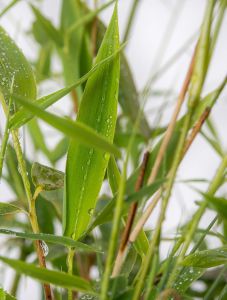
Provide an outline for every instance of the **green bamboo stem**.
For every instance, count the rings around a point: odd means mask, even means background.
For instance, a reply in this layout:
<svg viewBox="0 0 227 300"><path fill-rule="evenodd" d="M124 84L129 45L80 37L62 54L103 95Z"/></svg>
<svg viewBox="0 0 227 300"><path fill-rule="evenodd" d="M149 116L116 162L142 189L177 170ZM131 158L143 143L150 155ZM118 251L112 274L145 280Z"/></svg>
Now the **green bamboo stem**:
<svg viewBox="0 0 227 300"><path fill-rule="evenodd" d="M67 262L68 270L68 274L72 275L73 273L73 265L75 250L71 248L70 247L68 251ZM73 290L69 289L68 290L68 300L73 300Z"/></svg>
<svg viewBox="0 0 227 300"><path fill-rule="evenodd" d="M18 130L12 130L11 133L16 154L18 163L18 169L22 179L28 203L28 211L29 219L32 229L34 233L40 233L39 228L36 211L35 204L35 200L32 195L30 184L27 172L26 165L25 161L23 157L23 153L21 147L18 134ZM46 269L45 256L41 245L41 241L36 241L35 243L40 266ZM44 288L45 294L47 300L51 300L52 296L49 284L43 284ZM6 116L8 116L10 112L3 97L1 97L1 101L4 112Z"/></svg>

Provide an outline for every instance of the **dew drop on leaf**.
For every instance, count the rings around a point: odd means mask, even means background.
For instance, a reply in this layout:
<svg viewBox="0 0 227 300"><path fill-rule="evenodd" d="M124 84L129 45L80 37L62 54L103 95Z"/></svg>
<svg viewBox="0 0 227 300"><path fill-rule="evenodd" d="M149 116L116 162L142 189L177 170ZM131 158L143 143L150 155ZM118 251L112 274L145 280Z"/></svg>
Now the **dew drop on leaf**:
<svg viewBox="0 0 227 300"><path fill-rule="evenodd" d="M88 211L88 214L91 216L93 216L94 212L94 208L90 208Z"/></svg>

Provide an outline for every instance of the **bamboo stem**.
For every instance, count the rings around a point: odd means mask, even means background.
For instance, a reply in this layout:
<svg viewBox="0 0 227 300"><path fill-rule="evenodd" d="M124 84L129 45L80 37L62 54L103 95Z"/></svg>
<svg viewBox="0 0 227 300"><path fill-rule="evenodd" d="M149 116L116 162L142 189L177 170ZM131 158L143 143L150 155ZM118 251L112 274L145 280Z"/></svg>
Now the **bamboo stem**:
<svg viewBox="0 0 227 300"><path fill-rule="evenodd" d="M29 209L29 218L33 232L35 233L39 233L39 227L37 218L35 205L35 201L32 196L29 179L27 174L25 162L23 158L22 150L20 144L17 131L16 130L12 130L11 132L17 157L19 169L22 179L24 185L25 191L27 197ZM35 241L35 242L37 254L40 266L46 269L46 265L44 252L42 246L42 241L39 240ZM49 284L43 284L46 300L52 300L52 296L50 286Z"/></svg>

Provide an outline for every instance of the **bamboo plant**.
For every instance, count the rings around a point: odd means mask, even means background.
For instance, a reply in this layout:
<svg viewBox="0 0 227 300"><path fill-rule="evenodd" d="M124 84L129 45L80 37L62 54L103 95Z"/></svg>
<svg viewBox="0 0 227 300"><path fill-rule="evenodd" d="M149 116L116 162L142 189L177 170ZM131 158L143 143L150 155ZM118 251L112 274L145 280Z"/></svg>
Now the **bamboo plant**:
<svg viewBox="0 0 227 300"><path fill-rule="evenodd" d="M123 38L119 38L118 13L118 1L95 2L93 7L80 0L62 0L58 27L51 22L40 9L37 1L26 2L34 18L27 37L35 42L38 49L34 61L28 60L4 28L0 25L0 99L4 117L1 121L0 172L1 182L8 185L13 195L11 201L5 201L3 191L1 195L0 211L1 257L1 270L14 269L9 290L0 282L0 299L26 299L18 291L23 275L33 278L41 290L36 299L150 300L161 299L227 299L226 277L227 269L227 201L225 191L227 168L227 154L212 118L212 110L223 94L227 77L222 80L214 90L204 95L204 86L211 62L215 63L213 55L225 15L227 0L207 0L197 39L193 40L194 48L182 86L177 95L165 90L157 92L168 98L174 98L172 114L163 127L157 122L151 125L146 108L147 99L152 99L153 85L192 43L192 39L179 49L176 44L176 54L153 74L141 93L137 90L125 51L139 5L139 0L130 1L131 7ZM174 188L178 181L177 173L182 162L198 136L202 137L218 156L219 163L213 176L207 183L207 189L196 189L196 180L184 180L184 184L197 190L196 211L184 217L184 223L172 230L172 236L168 238L163 228ZM39 88L49 80L56 80L64 86L42 97ZM71 109L68 116L57 115L51 107L59 101ZM0 16L4 16L24 1L14 0L5 6ZM112 16L106 26L99 16L100 12L112 8ZM58 141L50 146L48 133L45 123L57 133ZM157 220L149 231L144 226L155 210L159 213ZM200 226L200 220L211 210L215 217L208 220L205 228ZM61 67L57 75L53 64L57 60ZM210 239L217 239L220 247L213 247ZM161 249L166 246L166 238L170 243L164 256ZM157 111L157 119L164 114L164 110ZM64 166L63 171L58 168L60 160ZM198 288L198 282L206 286L202 290ZM13 255L16 248L17 256Z"/></svg>

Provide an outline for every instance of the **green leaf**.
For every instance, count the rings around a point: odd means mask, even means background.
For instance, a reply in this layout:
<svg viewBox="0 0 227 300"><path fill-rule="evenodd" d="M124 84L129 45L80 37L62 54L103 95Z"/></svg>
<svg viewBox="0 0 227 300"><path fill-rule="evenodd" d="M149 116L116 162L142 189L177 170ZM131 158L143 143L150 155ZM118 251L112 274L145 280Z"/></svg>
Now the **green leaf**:
<svg viewBox="0 0 227 300"><path fill-rule="evenodd" d="M111 60L123 49L124 45L123 45L112 54L95 64L90 71L74 83L68 86L53 93L36 100L36 105L43 109L47 108L62 98L69 93L76 87L87 81L90 76L97 70L102 66L109 62ZM13 115L9 123L9 126L11 129L15 129L20 127L26 123L34 117L35 115L34 113L30 112L26 109L25 108L21 108L17 113ZM18 96L19 95L14 94L14 98L17 99L27 100L27 96L26 99Z"/></svg>
<svg viewBox="0 0 227 300"><path fill-rule="evenodd" d="M49 191L63 188L64 184L64 173L55 169L43 165L36 162L32 165L31 174L33 183L36 187L40 187L43 189L41 190Z"/></svg>
<svg viewBox="0 0 227 300"><path fill-rule="evenodd" d="M22 212L24 211L20 208L16 206L9 203L0 202L0 215L12 214L20 212Z"/></svg>
<svg viewBox="0 0 227 300"><path fill-rule="evenodd" d="M65 134L71 138L81 142L82 143L93 147L100 150L109 152L119 157L121 155L119 150L105 138L98 134L96 131L79 121L75 122L57 116L42 110L38 105L29 102L21 98L18 98L17 101L23 105L28 111L30 111L37 116L47 123Z"/></svg>
<svg viewBox="0 0 227 300"><path fill-rule="evenodd" d="M120 74L119 97L119 102L123 111L125 115L129 117L130 121L134 124L137 118L138 112L141 108L139 100L139 94L137 91L133 76L128 63L125 55L121 52L120 61ZM142 113L139 126L140 133L142 136L149 137L150 131L149 125L144 114ZM98 21L97 44L98 48L102 40L105 30L105 26L99 19Z"/></svg>
<svg viewBox="0 0 227 300"><path fill-rule="evenodd" d="M74 248L78 251L93 252L101 252L101 251L95 247L79 242L76 241L68 237L53 235L55 234L49 234L41 233L37 234L26 232L18 232L6 229L0 229L0 234L4 234L9 235L12 237L17 237L25 239L36 240L41 240L46 242L65 246L66 247L70 247Z"/></svg>
<svg viewBox="0 0 227 300"><path fill-rule="evenodd" d="M183 266L189 266L203 268L209 268L221 265L227 263L227 248L225 247L220 247L222 248L218 248L209 250L199 251L185 257L182 263Z"/></svg>
<svg viewBox="0 0 227 300"><path fill-rule="evenodd" d="M95 292L93 291L89 282L77 276L70 275L66 273L62 272L55 271L49 270L42 268L37 267L33 264L29 264L19 260L11 259L0 256L0 260L11 267L18 272L26 275L33 278L45 283L51 283L51 284L65 288L69 288L76 291L87 292L92 293L90 294L95 294Z"/></svg>
<svg viewBox="0 0 227 300"><path fill-rule="evenodd" d="M10 91L20 96L26 97L31 100L34 100L36 97L36 85L34 75L31 67L22 53L14 42L0 25L0 78L1 76L0 85L0 99L2 94L7 104L9 103Z"/></svg>
<svg viewBox="0 0 227 300"><path fill-rule="evenodd" d="M176 289L179 293L183 294L191 285L191 284L203 275L205 271L205 269L196 267L185 267L181 272L175 283L174 282L173 288Z"/></svg>
<svg viewBox="0 0 227 300"><path fill-rule="evenodd" d="M74 234L74 238L78 239L86 229L91 217L89 211L95 207L98 194L100 190L108 163L109 155L98 152L92 148L86 147L75 141L72 141L69 147L66 168L66 176L63 220L64 234L70 236ZM119 77L119 57L117 54L114 59L98 70L88 79L83 96L79 111L77 120L89 126L101 135L106 137L108 141L113 142L117 112L117 100ZM115 8L111 21L104 38L96 59L96 64L104 59L109 55L115 53L119 48L119 41L117 15L117 9Z"/></svg>

